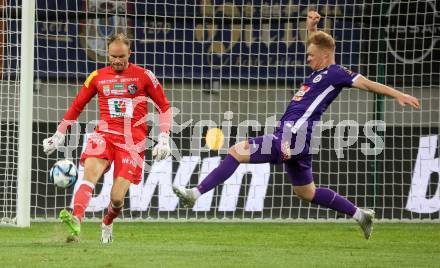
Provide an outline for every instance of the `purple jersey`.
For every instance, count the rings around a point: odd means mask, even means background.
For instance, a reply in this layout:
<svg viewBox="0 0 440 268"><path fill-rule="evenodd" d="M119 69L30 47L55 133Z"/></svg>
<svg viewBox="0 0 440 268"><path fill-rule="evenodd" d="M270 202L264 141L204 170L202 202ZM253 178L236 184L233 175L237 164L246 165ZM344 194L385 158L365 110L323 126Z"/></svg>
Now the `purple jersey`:
<svg viewBox="0 0 440 268"><path fill-rule="evenodd" d="M314 72L306 78L303 84L293 97L284 114L280 120L281 121L280 126L277 131L281 131L286 123L287 121L291 124L288 126L295 135L299 129L305 124L307 124L307 131L310 135L313 126L313 122L320 120L321 116L330 104L338 95L344 87L351 87L354 80L356 80L360 75L351 71L340 65L334 64L326 68Z"/></svg>
<svg viewBox="0 0 440 268"><path fill-rule="evenodd" d="M249 139L251 153L250 158L250 163L284 163L289 178L294 186L300 186L307 185L313 182L312 165L312 157L309 151L311 134L314 122L319 121L323 113L344 87L351 87L353 82L360 76L341 66L334 64L326 68L313 72L310 76L306 78L303 84L293 97L284 114L280 120L282 124L277 129L273 135L266 135ZM305 140L297 138L305 134Z"/></svg>

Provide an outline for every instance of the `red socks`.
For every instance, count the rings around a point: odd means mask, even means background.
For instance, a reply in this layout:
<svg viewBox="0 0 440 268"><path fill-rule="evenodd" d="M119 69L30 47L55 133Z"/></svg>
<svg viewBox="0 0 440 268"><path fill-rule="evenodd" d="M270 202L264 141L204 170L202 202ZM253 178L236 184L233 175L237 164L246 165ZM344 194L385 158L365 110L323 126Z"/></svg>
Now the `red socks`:
<svg viewBox="0 0 440 268"><path fill-rule="evenodd" d="M74 201L73 214L75 216L82 222L84 215L86 209L91 199L94 186L92 183L84 180L81 184L74 197Z"/></svg>
<svg viewBox="0 0 440 268"><path fill-rule="evenodd" d="M106 225L108 225L112 224L113 220L117 217L122 209L123 206L117 208L113 207L112 203L110 201L108 208L107 214L105 215L103 219L103 223Z"/></svg>
<svg viewBox="0 0 440 268"><path fill-rule="evenodd" d="M73 215L75 216L82 222L84 215L86 209L91 199L94 186L92 183L84 180L75 194L74 198ZM122 210L122 206L118 208L113 207L112 203L110 202L107 213L103 219L103 223L106 225L112 224L113 220L119 215L121 210Z"/></svg>

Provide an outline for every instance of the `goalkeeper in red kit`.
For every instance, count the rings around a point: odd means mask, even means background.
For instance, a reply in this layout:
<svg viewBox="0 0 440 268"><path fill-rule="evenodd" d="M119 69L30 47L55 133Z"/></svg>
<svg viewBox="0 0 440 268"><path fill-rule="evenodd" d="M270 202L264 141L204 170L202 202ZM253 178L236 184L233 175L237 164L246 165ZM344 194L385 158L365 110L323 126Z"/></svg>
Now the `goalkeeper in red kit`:
<svg viewBox="0 0 440 268"><path fill-rule="evenodd" d="M113 219L118 216L124 204L124 199L131 183L137 184L141 181L145 146L147 138L147 126L146 122L148 105L147 98L152 100L160 114L160 132L157 145L153 149L153 155L158 160L162 160L168 157L171 152L169 144L169 133L171 121L171 115L169 102L160 83L152 72L129 62L131 52L129 39L123 34L115 34L108 40L108 53L110 66L96 70L90 74L59 125L55 134L43 141L44 152L49 155L64 143L65 134L70 124L75 121L93 96L98 95L100 118L94 133L89 137L87 145L81 157L80 164L84 165L84 179L74 196L72 214L66 210L60 211L60 219L66 224L73 239L78 241L80 232L80 225L83 219L85 211L91 199L93 190L97 182L114 162L114 178L108 210L102 221L101 242L106 243L112 242L113 238L112 231Z"/></svg>

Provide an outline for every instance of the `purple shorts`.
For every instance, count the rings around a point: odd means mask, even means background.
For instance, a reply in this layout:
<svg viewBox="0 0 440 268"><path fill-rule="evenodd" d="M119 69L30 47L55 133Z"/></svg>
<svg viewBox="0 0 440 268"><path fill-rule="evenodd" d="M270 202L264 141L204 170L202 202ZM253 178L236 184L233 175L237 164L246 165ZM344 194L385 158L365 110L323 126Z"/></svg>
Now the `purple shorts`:
<svg viewBox="0 0 440 268"><path fill-rule="evenodd" d="M306 143L304 150L300 153L291 156L291 148L290 144L282 142L281 135L265 135L248 139L251 153L250 158L250 163L267 163L278 164L283 163L287 171L289 179L293 185L298 186L306 185L313 182L312 167L312 155L308 153L308 146Z"/></svg>

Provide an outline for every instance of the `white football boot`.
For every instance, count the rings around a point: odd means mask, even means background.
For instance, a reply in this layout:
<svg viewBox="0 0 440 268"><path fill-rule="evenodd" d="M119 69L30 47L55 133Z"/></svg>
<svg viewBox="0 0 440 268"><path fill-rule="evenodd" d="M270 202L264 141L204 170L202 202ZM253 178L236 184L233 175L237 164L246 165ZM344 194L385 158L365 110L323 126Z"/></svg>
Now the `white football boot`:
<svg viewBox="0 0 440 268"><path fill-rule="evenodd" d="M175 186L172 186L173 191L177 196L180 200L185 208L192 208L194 205L197 199L200 195L201 194L197 195L196 191L198 190L196 188L188 189Z"/></svg>
<svg viewBox="0 0 440 268"><path fill-rule="evenodd" d="M101 225L101 243L103 244L107 244L112 242L113 240L112 231L113 227L113 223L109 225L105 225L103 222Z"/></svg>
<svg viewBox="0 0 440 268"><path fill-rule="evenodd" d="M362 215L361 219L357 221L364 233L364 236L366 240L370 239L372 233L373 227L373 222L375 215L375 214L374 210L370 209L360 209L362 213Z"/></svg>

